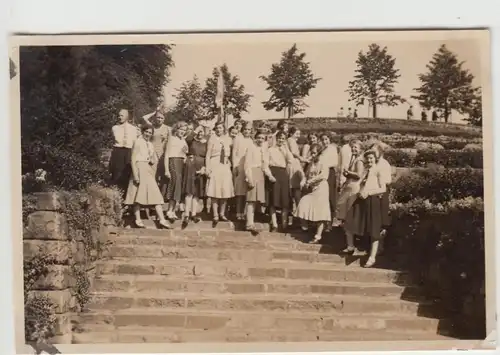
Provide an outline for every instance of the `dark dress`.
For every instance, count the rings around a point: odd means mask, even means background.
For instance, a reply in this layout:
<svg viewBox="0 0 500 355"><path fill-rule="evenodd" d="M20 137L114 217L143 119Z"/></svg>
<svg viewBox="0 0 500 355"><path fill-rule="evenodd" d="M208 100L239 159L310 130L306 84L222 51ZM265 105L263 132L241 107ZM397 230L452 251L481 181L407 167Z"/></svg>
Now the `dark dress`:
<svg viewBox="0 0 500 355"><path fill-rule="evenodd" d="M348 210L344 226L348 230L355 235L361 236L370 237L372 241L379 240L381 239L381 232L383 219L382 217L381 208L382 194L369 196L365 199L357 198L352 207Z"/></svg>
<svg viewBox="0 0 500 355"><path fill-rule="evenodd" d="M188 157L185 162L183 180L183 190L185 195L192 195L195 197L202 198L206 197L206 189L207 179L205 175L195 173L205 166L205 158L207 151L207 142L204 143L194 139L190 144Z"/></svg>
<svg viewBox="0 0 500 355"><path fill-rule="evenodd" d="M331 167L329 171L328 179L327 180L329 188L329 196L330 208L332 215L332 217L335 217L335 213L337 204L338 193L337 184L337 176L335 168Z"/></svg>

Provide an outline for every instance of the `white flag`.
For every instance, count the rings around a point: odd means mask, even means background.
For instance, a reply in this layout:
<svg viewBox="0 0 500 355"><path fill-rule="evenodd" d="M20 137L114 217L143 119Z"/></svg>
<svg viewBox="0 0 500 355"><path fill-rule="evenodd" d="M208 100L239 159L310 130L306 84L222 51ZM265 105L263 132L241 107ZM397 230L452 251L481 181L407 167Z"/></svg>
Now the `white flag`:
<svg viewBox="0 0 500 355"><path fill-rule="evenodd" d="M222 72L220 69L217 83L217 91L215 101L217 107L220 108L223 106L224 90L224 81L222 73Z"/></svg>

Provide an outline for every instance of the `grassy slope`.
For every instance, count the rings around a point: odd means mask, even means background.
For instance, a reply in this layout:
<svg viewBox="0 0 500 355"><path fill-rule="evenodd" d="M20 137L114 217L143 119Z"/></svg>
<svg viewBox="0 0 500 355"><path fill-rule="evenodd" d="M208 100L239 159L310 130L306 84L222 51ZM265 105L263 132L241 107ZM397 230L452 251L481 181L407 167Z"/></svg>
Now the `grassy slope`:
<svg viewBox="0 0 500 355"><path fill-rule="evenodd" d="M389 133L412 134L426 136L451 136L467 138L470 137L482 137L482 129L478 127L450 123L446 124L439 122L424 122L419 120L387 119L373 119L359 118L355 121L330 117L311 117L309 118L298 118L287 120L293 125L305 133L315 131L332 131L339 134L360 133L366 133L370 132L381 133ZM265 121L268 122L277 123L279 119ZM255 121L256 123L263 121Z"/></svg>

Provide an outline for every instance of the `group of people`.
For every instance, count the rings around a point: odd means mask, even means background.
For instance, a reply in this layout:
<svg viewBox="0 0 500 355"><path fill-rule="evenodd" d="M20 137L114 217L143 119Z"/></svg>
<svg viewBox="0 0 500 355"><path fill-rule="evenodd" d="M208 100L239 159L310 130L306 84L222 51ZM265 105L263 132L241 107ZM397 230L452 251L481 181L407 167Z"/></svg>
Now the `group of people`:
<svg viewBox="0 0 500 355"><path fill-rule="evenodd" d="M285 121L279 122L274 133L264 127L255 129L250 121L237 120L227 133L223 123L216 123L213 130L182 121L171 127L165 126L163 116L158 113L149 118L138 128L128 122L128 110L120 110L119 123L113 127L114 145L110 162L110 168L113 181L125 190L125 204L132 206L136 227L145 228L141 216L141 208L155 208L160 227L168 229L177 218L178 205L183 205L182 222L183 227L200 221L199 214L203 211L211 215L214 227L219 221L227 221L228 207L235 212L235 219L245 223L246 229L254 234L259 232L255 226L256 212L267 213L270 221L270 231L286 231L297 222L304 231L314 228L312 243L319 243L325 231L340 226L345 230L347 246L343 252L349 254L358 252L354 244L354 235L371 237L371 248L366 267L373 266L379 251L379 243L389 222L389 187L391 180L391 167L383 157L383 145L375 143L363 151L365 144L358 140L347 141L340 148L333 143L329 134L309 134L307 143L300 147L298 141L302 133ZM168 211L162 210L166 202Z"/></svg>

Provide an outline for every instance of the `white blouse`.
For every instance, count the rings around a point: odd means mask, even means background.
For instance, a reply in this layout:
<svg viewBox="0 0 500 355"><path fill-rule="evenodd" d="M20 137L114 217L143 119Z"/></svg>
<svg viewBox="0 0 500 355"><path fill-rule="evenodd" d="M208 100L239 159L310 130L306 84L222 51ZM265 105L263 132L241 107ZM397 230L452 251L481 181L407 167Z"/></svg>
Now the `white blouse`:
<svg viewBox="0 0 500 355"><path fill-rule="evenodd" d="M248 147L245 157L244 162L244 168L245 174L247 178L252 176L252 170L255 168L262 168L264 174L268 177L272 175L269 168L269 156L268 149L264 145L260 147L255 144Z"/></svg>
<svg viewBox="0 0 500 355"><path fill-rule="evenodd" d="M323 165L328 169L333 168L337 168L339 163L339 156L337 146L333 144L331 144L327 147L321 152L320 159L321 160Z"/></svg>
<svg viewBox="0 0 500 355"><path fill-rule="evenodd" d="M156 161L156 157L153 145L151 142L147 142L143 137L139 137L134 143L132 148L132 152L131 163L134 164L138 162L150 162L154 163Z"/></svg>
<svg viewBox="0 0 500 355"><path fill-rule="evenodd" d="M114 140L114 147L121 148L127 148L131 149L136 139L140 136L140 132L138 128L127 122L123 124L119 124L112 127L112 132Z"/></svg>

